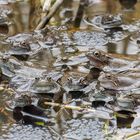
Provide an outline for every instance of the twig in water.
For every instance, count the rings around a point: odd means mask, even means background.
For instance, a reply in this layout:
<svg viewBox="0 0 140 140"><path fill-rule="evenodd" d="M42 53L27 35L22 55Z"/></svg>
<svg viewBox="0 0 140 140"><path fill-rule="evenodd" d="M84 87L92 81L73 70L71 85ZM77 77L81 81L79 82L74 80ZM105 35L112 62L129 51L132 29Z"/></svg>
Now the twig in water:
<svg viewBox="0 0 140 140"><path fill-rule="evenodd" d="M66 105L62 104L49 102L45 102L44 104L46 105L58 107L68 109L76 110L81 111L85 111L92 112L94 117L105 119L109 120L112 119L108 114L109 113L103 110L97 110L93 108L89 109L91 108L83 108L79 106Z"/></svg>
<svg viewBox="0 0 140 140"><path fill-rule="evenodd" d="M132 140L136 138L137 137L138 139L140 135L140 131L136 132L135 132L126 136L125 137L126 140Z"/></svg>
<svg viewBox="0 0 140 140"><path fill-rule="evenodd" d="M54 4L50 10L50 11L47 16L45 16L36 28L36 30L38 30L44 28L49 21L53 16L62 4L64 0L57 0Z"/></svg>
<svg viewBox="0 0 140 140"><path fill-rule="evenodd" d="M79 27L83 16L84 12L85 5L87 0L80 0L78 10L75 18L74 25L75 27Z"/></svg>
<svg viewBox="0 0 140 140"><path fill-rule="evenodd" d="M53 0L45 0L43 7L43 12L47 12L48 13L50 9L51 5L51 1Z"/></svg>

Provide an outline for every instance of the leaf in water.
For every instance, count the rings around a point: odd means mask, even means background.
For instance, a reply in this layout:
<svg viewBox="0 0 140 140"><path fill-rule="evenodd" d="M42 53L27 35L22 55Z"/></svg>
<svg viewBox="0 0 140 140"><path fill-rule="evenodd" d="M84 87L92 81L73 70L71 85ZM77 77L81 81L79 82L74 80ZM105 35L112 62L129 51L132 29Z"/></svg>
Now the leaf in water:
<svg viewBox="0 0 140 140"><path fill-rule="evenodd" d="M35 125L40 126L45 126L45 123L43 122L35 122Z"/></svg>

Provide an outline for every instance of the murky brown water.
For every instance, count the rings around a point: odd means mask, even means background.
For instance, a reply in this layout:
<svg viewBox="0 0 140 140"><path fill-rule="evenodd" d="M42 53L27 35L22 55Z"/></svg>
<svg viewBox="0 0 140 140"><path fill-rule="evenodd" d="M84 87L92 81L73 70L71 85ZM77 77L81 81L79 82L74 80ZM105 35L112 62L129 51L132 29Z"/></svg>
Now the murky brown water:
<svg viewBox="0 0 140 140"><path fill-rule="evenodd" d="M122 32L116 32L115 34L107 35L103 32L95 31L93 27L88 25L82 20L79 28L74 28L70 20L76 13L78 6L78 0L71 1L65 0L64 5L51 20L49 24L49 29L47 33L45 33L47 37L46 42L42 45L43 42L39 40L42 33L36 32L35 36L40 42L38 48L43 46L40 52L31 56L27 61L22 61L23 65L22 69L16 70L16 75L11 80L11 86L14 90L14 95L10 94L9 91L0 92L1 101L0 102L1 108L6 109L0 113L0 140L29 140L33 139L42 140L82 140L117 139L122 139L125 134L130 134L139 130L139 116L132 124L132 128L117 128L115 120L108 121L108 114L110 115L109 111L101 107L103 119L92 117L98 115L97 113L82 112L69 109L67 110L62 108L58 113L58 108L52 108L45 111L52 117L50 118L55 118L55 125L53 126L46 125L42 127L36 127L29 125L18 124L13 121L12 111L7 107L6 103L12 100L23 93L30 94L29 87L33 79L40 77L43 72L51 75L55 79L59 78L59 76L63 75L62 81L65 82L68 77L74 77L79 78L87 75L87 71L83 67L87 61L85 54L89 49L94 47L105 51L106 52L116 54L120 56L125 55L129 57L138 57L140 49L135 38L135 32L140 30L140 2L138 2L133 10L123 10L122 7L118 1L110 0L95 0L92 5L92 0L89 6L85 8L84 18L87 16L91 18L95 15L107 13L113 14L116 13L121 13L125 22L125 27L126 31ZM8 27L0 27L0 49L2 53L6 52L10 49L9 42L17 43L23 41L28 35L32 37L34 35L29 32L34 31L34 30L44 13L41 13L41 6L38 0L31 0L27 1L20 1L6 5L0 5L0 9L3 11L8 9L10 13L8 17ZM66 60L68 66L73 67L70 71L64 71L64 73L60 70L61 66L64 66ZM73 99L70 104L80 106L84 103L77 99ZM23 37L15 37L11 39L9 36L12 36L23 32L28 33ZM33 44L35 49L38 44L37 43L31 37L31 44ZM63 103L67 103L68 98L64 96ZM139 113L139 105L137 111Z"/></svg>

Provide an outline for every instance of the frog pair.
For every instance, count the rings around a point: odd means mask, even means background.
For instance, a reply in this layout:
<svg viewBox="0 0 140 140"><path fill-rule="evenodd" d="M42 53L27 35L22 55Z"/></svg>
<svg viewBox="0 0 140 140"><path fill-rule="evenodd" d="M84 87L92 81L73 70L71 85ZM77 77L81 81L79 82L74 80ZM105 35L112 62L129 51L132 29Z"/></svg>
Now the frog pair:
<svg viewBox="0 0 140 140"><path fill-rule="evenodd" d="M103 51L95 49L92 49L87 55L88 58L90 62L90 65L95 67L102 71L99 76L98 79L100 83L100 86L106 89L121 90L129 90L136 89L140 87L140 58L124 57L123 55L123 57L107 53L106 53Z"/></svg>

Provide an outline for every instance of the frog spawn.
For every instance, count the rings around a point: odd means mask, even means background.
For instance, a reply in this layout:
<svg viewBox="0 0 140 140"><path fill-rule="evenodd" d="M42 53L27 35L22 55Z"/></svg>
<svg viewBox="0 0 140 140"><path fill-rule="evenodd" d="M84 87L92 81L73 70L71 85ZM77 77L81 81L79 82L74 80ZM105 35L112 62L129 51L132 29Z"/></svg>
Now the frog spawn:
<svg viewBox="0 0 140 140"><path fill-rule="evenodd" d="M93 121L91 120L92 121L87 121L87 119L83 120L85 121L81 121L78 122L79 126L82 124L83 128L80 129L84 131L83 132L82 134L84 135L84 138L88 138L91 139L90 136L91 133L94 140L95 138L96 140L96 135L98 140L99 139L100 139L97 135L100 135L101 136L98 129L98 125L95 120L95 123L91 123ZM30 125L28 128L29 128L27 131L27 125L26 128L24 129L25 126L22 125L22 129L19 125L16 130L13 131L15 131L22 132L19 134L23 135L21 134L28 132L26 133L31 133L33 134L31 137L34 137L35 134L31 132L34 130L31 130L30 132L30 127L31 129ZM76 129L76 127L77 123L74 122L72 126L72 121L71 122L71 128L74 128L78 131L71 130L74 131L74 135L75 134L77 133L76 137L77 135L77 139L78 138L80 134L80 132L78 132L80 130ZM84 128L85 124L88 128L86 128L86 129L90 131L88 132L92 132L89 134L85 133L84 129L85 131L85 126ZM68 127L68 131L70 138L72 135L72 134L69 130L69 129ZM36 133L39 134L38 137L38 139L40 135L42 139L42 137L41 134L43 134ZM89 124L91 124L93 127L91 127L91 129ZM101 128L105 127L103 126L103 125L99 127ZM12 137L12 132L11 135L12 138L11 139L13 138L14 140L14 136ZM13 134L15 134L19 135L18 134L17 132L15 133ZM96 41L91 42L94 44L95 44L94 42ZM46 131L45 134L48 134ZM104 139L104 137L100 138L103 139ZM114 94L114 90L112 93ZM85 45L84 48L86 48ZM100 100L102 100L101 97ZM94 126L95 129L93 129ZM21 138L22 140L21 136L19 139ZM85 42L84 40L83 43ZM35 133L37 132L36 130ZM49 140L48 136L47 137ZM51 135L50 138L51 140ZM66 137L68 138L67 135ZM81 120L81 118L79 119ZM77 119L76 121L78 121ZM43 131L39 131L41 132ZM95 136L94 134L95 132ZM76 138L75 136L74 138ZM82 34L82 31L81 32Z"/></svg>
<svg viewBox="0 0 140 140"><path fill-rule="evenodd" d="M47 91L44 90L46 88L44 88L43 88L43 92L42 90L39 89L42 89L42 88L39 88L43 86L42 85L45 87L45 85L47 85L45 82L50 80L45 79L47 80L40 78L42 79L37 79L39 78L35 79L36 83L33 83L32 92L35 92L33 93L40 95L38 96L45 96L41 94L43 93L42 92L44 93L49 90L45 90ZM71 89L69 88L68 90L64 89L67 90L63 92L68 92L68 94L73 92L70 91L74 91L76 94L76 91L83 91L80 89L83 89L84 85L82 88L81 84L82 85L79 80L70 80L70 83L68 83L68 86L66 85L68 87L73 87ZM71 63L73 64L69 63L66 63L69 65L73 65L71 66L76 65L78 64L76 63ZM100 101L104 102L103 101L106 103L108 103L108 101L104 101L102 97L101 99L100 97ZM52 87L54 86L49 86L50 90L51 92L51 87ZM99 100L95 100L94 103L97 101L98 103L99 101ZM78 86L77 87L75 86L77 83ZM80 96L76 97L76 98L80 98L78 97ZM34 87L38 86L37 87L37 88ZM46 93L45 97L47 95ZM87 84L82 84L85 85ZM77 62L79 62L78 60ZM73 98L75 98L74 96ZM30 49L29 50L30 52ZM73 86L70 86L71 85Z"/></svg>
<svg viewBox="0 0 140 140"><path fill-rule="evenodd" d="M83 81L82 79L78 80L77 80L70 78L67 83L63 85L64 89L67 93L72 95L73 97L71 98L79 98L79 94L78 97L74 97L76 96L72 93L76 93L77 95L76 91L81 91L79 92L83 91L82 92L84 91L81 89L85 89L83 88L88 84L82 83ZM39 78L35 79L36 81L33 85L31 89L32 89L31 92L32 92L39 95L39 93L41 97L46 92L50 90L51 92L51 90L53 86L52 86L46 83L48 82L45 81L51 82L55 82L50 80L51 79L37 79ZM45 86L47 85L49 90L44 90L45 88L42 90L38 90L38 89L42 89L42 85ZM101 101L100 103L98 99L97 103L98 101L101 106ZM104 100L101 99L102 103ZM95 104L96 99L94 102ZM39 85L39 88L38 87ZM43 94L42 93L43 91ZM82 94L83 96L83 93ZM108 104L108 101L107 102Z"/></svg>
<svg viewBox="0 0 140 140"><path fill-rule="evenodd" d="M66 84L60 86L57 82L50 79L36 78L35 77L35 82L32 83L31 88L31 90L29 87L29 91L30 91L38 95L40 96L38 97L42 97L46 100L42 101L45 103L45 102L48 101L48 100L52 102L53 101L48 99L48 97L54 100L56 99L56 96L51 94L52 92L52 91L58 95L60 95L66 92L67 95L71 95L72 97L72 98L76 99L82 96L82 98L85 92L84 90L85 88L88 84L84 83L84 80L82 79L74 80L76 79L70 78L66 83ZM105 102L105 104L108 104L109 101L104 101L104 99L96 100L96 97L95 100L93 101L93 105L94 107L96 101L96 103L98 102L101 106L102 102ZM62 91L61 86L64 87L64 91ZM57 94L58 92L59 90L61 93L61 94ZM78 94L78 93L82 93L83 94ZM99 54L94 53L97 55ZM51 83L53 84L50 84ZM60 88L57 88L58 87ZM46 109L46 106L45 107Z"/></svg>

